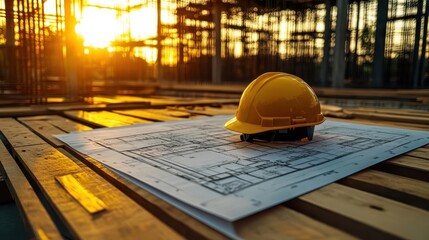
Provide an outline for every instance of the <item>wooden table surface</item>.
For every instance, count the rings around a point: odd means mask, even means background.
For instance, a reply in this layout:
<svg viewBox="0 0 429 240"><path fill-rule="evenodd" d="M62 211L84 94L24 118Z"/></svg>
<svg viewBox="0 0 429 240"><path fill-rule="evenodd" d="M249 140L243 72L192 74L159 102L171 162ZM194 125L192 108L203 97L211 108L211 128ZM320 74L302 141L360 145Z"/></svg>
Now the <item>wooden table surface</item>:
<svg viewBox="0 0 429 240"><path fill-rule="evenodd" d="M77 153L51 135L103 127L112 127L140 123L150 124L155 121L166 121L235 113L237 100L154 98L137 99L127 102L106 98L89 105L59 105L53 106L0 109L0 134L3 144L0 144L1 181L5 181L21 213L30 237L41 239L80 238L103 239L226 239L223 235L114 173L92 158ZM420 148L371 167L370 168L297 198L233 223L235 230L243 239L354 239L358 238L387 239L403 238L410 239L429 239L429 144ZM326 116L345 121L429 131L429 111L365 108L342 108L324 105L323 110ZM87 200L73 198L73 192L89 194L107 206L105 210L90 212L81 204ZM66 189L62 184L62 180L71 181L72 189Z"/></svg>

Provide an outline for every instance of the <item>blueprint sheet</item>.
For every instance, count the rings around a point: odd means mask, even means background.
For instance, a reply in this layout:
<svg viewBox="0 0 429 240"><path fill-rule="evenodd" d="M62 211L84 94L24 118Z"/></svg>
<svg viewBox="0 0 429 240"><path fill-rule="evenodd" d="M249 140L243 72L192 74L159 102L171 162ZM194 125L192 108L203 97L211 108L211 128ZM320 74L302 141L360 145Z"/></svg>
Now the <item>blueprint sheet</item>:
<svg viewBox="0 0 429 240"><path fill-rule="evenodd" d="M429 132L328 121L316 127L314 139L309 142L242 142L237 133L224 129L223 123L233 116L218 116L197 119L137 125L58 135L56 137L81 153L88 155L144 187L144 186L183 205L200 210L202 214L209 215L229 222L237 220L320 187L387 159L429 143Z"/></svg>

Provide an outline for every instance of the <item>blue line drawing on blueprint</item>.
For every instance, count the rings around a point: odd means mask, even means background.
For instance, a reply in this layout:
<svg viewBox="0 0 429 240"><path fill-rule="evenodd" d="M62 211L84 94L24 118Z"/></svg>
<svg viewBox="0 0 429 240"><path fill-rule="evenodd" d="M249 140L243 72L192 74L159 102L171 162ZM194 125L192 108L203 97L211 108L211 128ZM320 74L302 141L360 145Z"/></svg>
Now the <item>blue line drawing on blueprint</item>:
<svg viewBox="0 0 429 240"><path fill-rule="evenodd" d="M219 193L226 195L261 182L293 172L320 165L326 162L393 141L405 135L395 134L377 131L368 136L368 132L351 128L345 128L331 127L318 132L318 137L312 142L304 144L253 142L255 143L242 142L235 138L238 134L220 129L218 125L190 126L176 126L163 132L157 132L149 134L142 134L98 140L97 143L112 150L123 149L121 153L130 157L206 187ZM189 133L191 127L193 133Z"/></svg>
<svg viewBox="0 0 429 240"><path fill-rule="evenodd" d="M429 136L428 132L328 121L316 127L315 138L310 142L256 142L252 143L240 141L239 134L223 129L223 123L231 116L218 116L192 120L130 126L59 135L57 137L75 149L96 159L107 166L173 197L193 207L228 221L234 221L266 208L270 207L325 185L387 159L429 143Z"/></svg>

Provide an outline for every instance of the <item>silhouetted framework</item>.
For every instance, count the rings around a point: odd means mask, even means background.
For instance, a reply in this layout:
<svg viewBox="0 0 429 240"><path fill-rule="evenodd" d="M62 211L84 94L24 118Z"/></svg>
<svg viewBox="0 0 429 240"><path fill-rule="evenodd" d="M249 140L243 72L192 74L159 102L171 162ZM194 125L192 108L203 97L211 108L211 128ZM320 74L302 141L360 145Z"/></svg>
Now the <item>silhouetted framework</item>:
<svg viewBox="0 0 429 240"><path fill-rule="evenodd" d="M2 0L0 5L0 91L3 97L14 94L27 97L35 102L44 101L51 96L66 96L71 99L92 94L90 86L134 82L204 83L223 84L246 83L266 71L282 71L298 75L313 86L395 88L421 88L429 86L427 39L429 8L429 0L354 0L343 1L321 0L151 0L132 1L57 0ZM112 34L104 38L105 44L91 42L85 32L78 32L89 20L84 18L89 15L104 18L107 11L118 24L111 27Z"/></svg>

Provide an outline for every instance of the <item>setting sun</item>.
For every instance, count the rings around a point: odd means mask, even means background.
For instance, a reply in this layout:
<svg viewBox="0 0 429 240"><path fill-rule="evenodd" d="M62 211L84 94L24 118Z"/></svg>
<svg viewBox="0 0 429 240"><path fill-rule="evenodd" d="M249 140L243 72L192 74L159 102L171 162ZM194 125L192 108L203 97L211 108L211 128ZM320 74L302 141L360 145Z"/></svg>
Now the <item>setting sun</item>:
<svg viewBox="0 0 429 240"><path fill-rule="evenodd" d="M103 48L108 47L112 41L119 37L122 31L120 22L118 21L116 11L108 9L101 9L93 7L85 7L82 12L82 17L78 23L75 28L76 32L84 39L84 46Z"/></svg>

